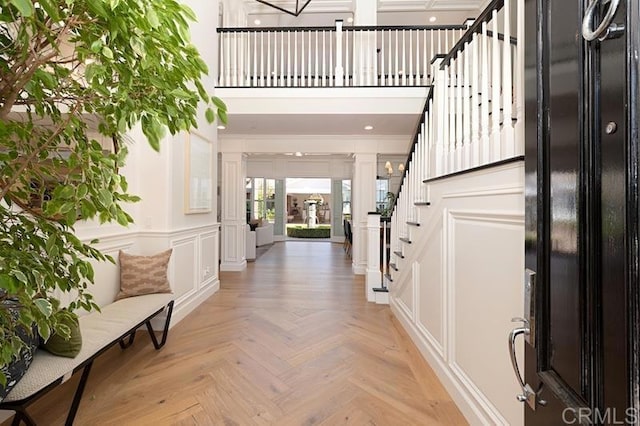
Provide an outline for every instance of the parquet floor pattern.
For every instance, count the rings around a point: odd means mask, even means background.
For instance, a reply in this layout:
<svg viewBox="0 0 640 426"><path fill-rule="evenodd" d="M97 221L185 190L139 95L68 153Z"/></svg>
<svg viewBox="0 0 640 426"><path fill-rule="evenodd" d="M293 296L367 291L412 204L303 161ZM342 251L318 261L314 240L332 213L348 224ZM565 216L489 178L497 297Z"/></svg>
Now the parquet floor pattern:
<svg viewBox="0 0 640 426"><path fill-rule="evenodd" d="M75 424L80 425L455 425L467 424L459 411L386 306L365 302L363 277L354 275L340 245L315 242L277 243L255 263L250 263L246 271L221 273L221 289L171 330L167 344L161 351L154 351L146 332L139 332L135 344L124 352L116 346L96 360ZM41 425L62 425L78 375L31 407L31 414Z"/></svg>

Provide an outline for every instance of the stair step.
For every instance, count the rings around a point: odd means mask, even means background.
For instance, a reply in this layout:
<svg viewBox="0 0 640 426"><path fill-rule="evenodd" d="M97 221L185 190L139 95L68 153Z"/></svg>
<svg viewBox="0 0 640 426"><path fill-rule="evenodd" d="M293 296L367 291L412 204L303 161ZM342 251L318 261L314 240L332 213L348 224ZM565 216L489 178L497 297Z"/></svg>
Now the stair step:
<svg viewBox="0 0 640 426"><path fill-rule="evenodd" d="M421 224L417 222L413 222L409 221L407 223L406 221L407 225L419 227L420 225Z"/></svg>
<svg viewBox="0 0 640 426"><path fill-rule="evenodd" d="M396 264L394 263L389 263L389 267L394 270L396 271L400 271L399 270Z"/></svg>
<svg viewBox="0 0 640 426"><path fill-rule="evenodd" d="M430 206L431 204L430 202L424 201L418 201L413 204L416 206Z"/></svg>
<svg viewBox="0 0 640 426"><path fill-rule="evenodd" d="M393 282L393 280L391 276L392 275L388 273L383 276L390 282Z"/></svg>
<svg viewBox="0 0 640 426"><path fill-rule="evenodd" d="M388 294L389 289L385 287L382 287L378 288L373 288L373 291L376 292L387 292ZM391 279L390 281L392 281Z"/></svg>
<svg viewBox="0 0 640 426"><path fill-rule="evenodd" d="M411 244L412 242L409 238L403 237L399 238L400 241L408 244Z"/></svg>
<svg viewBox="0 0 640 426"><path fill-rule="evenodd" d="M404 256L401 251L394 251L393 253L397 256L402 259L404 259Z"/></svg>

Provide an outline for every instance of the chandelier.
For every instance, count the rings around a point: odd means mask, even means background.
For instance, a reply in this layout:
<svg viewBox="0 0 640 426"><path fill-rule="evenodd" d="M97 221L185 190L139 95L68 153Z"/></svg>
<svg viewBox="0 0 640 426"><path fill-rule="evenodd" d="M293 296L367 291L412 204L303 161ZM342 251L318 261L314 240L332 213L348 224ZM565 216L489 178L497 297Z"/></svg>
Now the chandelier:
<svg viewBox="0 0 640 426"><path fill-rule="evenodd" d="M265 0L255 0L258 2L266 5L296 17L300 15L310 2L312 0L295 0L295 10L291 10L291 7L284 7L277 5Z"/></svg>

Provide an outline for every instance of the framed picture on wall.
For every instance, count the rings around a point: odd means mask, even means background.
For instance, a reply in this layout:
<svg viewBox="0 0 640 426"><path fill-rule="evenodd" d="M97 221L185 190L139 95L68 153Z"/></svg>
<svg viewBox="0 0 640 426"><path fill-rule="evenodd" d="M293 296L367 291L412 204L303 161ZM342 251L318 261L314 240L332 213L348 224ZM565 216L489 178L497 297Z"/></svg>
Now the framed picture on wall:
<svg viewBox="0 0 640 426"><path fill-rule="evenodd" d="M194 132L186 133L185 148L185 214L207 213L212 211L213 178L212 177L213 166L212 159L212 142L199 133Z"/></svg>

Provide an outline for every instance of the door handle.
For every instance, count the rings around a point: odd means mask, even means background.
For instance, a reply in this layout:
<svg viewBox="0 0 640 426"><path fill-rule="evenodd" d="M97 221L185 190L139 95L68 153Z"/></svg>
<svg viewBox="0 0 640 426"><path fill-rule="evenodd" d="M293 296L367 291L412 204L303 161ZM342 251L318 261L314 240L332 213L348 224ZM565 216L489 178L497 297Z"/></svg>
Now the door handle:
<svg viewBox="0 0 640 426"><path fill-rule="evenodd" d="M593 29L596 9L601 0L591 0L585 12L585 15L582 24L582 32L583 38L587 41L592 41L596 39L603 41L607 39L616 38L622 36L626 27L621 24L612 23L619 6L621 0L611 0L608 8L601 22L597 28Z"/></svg>
<svg viewBox="0 0 640 426"><path fill-rule="evenodd" d="M509 334L508 342L510 357L513 369L522 391L523 392L515 397L521 402L527 402L531 409L535 411L537 404L545 406L547 401L542 400L538 400L537 395L530 385L526 383L520 371L516 357L515 344L517 337L521 335L525 336L529 334L530 332L529 324L527 320L523 318L513 318L511 322L522 322L524 326L513 329Z"/></svg>

